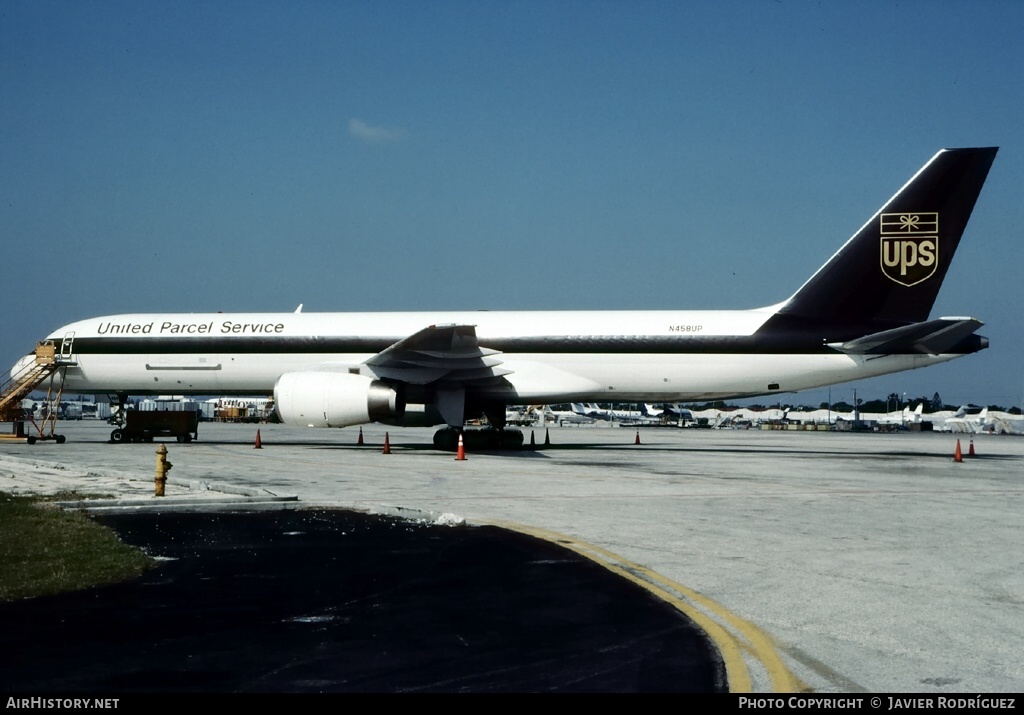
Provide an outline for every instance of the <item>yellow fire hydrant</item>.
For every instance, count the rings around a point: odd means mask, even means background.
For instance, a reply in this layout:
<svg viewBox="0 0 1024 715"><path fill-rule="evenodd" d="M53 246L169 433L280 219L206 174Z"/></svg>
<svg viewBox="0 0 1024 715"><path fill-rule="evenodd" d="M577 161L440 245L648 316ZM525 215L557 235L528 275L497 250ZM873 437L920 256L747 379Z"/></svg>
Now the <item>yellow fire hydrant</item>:
<svg viewBox="0 0 1024 715"><path fill-rule="evenodd" d="M168 450L165 444L160 444L156 451L155 496L160 497L164 496L165 486L167 478L167 474L173 466L167 459Z"/></svg>

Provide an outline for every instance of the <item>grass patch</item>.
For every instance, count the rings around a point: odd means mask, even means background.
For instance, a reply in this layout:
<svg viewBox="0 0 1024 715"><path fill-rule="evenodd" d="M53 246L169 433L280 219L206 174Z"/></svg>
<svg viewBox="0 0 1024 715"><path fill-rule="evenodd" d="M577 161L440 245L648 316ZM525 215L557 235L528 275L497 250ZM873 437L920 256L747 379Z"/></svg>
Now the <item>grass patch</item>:
<svg viewBox="0 0 1024 715"><path fill-rule="evenodd" d="M0 492L0 602L77 590L134 578L152 566L155 562L140 550L122 543L112 531L96 523L81 513L65 511L39 502L54 498L19 496ZM78 500L83 495L62 493L57 500Z"/></svg>

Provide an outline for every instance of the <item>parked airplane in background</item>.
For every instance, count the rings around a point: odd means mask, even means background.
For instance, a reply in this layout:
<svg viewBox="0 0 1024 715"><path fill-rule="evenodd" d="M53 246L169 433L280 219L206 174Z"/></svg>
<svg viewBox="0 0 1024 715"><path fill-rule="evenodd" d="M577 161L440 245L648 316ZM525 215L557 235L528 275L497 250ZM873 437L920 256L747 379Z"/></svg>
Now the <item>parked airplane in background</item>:
<svg viewBox="0 0 1024 715"><path fill-rule="evenodd" d="M642 408L642 410L645 416L657 418L661 417L665 412L665 408L659 408L652 405L648 403L645 403Z"/></svg>
<svg viewBox="0 0 1024 715"><path fill-rule="evenodd" d="M987 407L970 409L968 405L963 405L950 417L945 420L944 431L948 431L972 433L977 433L984 432L989 423Z"/></svg>
<svg viewBox="0 0 1024 715"><path fill-rule="evenodd" d="M553 422L561 426L568 424L580 425L581 424L594 424L595 418L582 414L576 412L570 404L570 409L565 409L566 405L554 405L552 406L544 406L543 413L543 418L545 422Z"/></svg>
<svg viewBox="0 0 1024 715"><path fill-rule="evenodd" d="M61 327L48 336L68 363L61 371L66 392L124 394L274 395L277 412L286 424L316 427L340 427L370 422L464 425L465 419L483 414L497 427L505 424L506 405L581 402L669 402L719 400L797 391L941 363L987 348L988 340L974 333L983 323L970 317L927 317L997 152L995 148L941 150L786 301L754 310L410 313L138 314L90 318Z"/></svg>
<svg viewBox="0 0 1024 715"><path fill-rule="evenodd" d="M909 405L905 406L901 413L891 414L887 414L877 420L877 424L882 425L898 425L903 426L911 424L918 424L922 422L924 402L922 401L912 413Z"/></svg>
<svg viewBox="0 0 1024 715"><path fill-rule="evenodd" d="M991 410L987 407L963 405L954 413L945 413L948 417L936 423L934 428L939 431L962 433L1007 434L1024 434L1024 416L999 410Z"/></svg>
<svg viewBox="0 0 1024 715"><path fill-rule="evenodd" d="M614 405L609 408L605 408L593 403L573 403L571 406L573 412L579 415L601 420L628 423L638 423L646 416L642 410L622 409L616 409Z"/></svg>
<svg viewBox="0 0 1024 715"><path fill-rule="evenodd" d="M679 404L666 404L660 408L655 407L649 404L645 404L645 409L648 415L654 418L660 423L679 423L680 425L694 422L694 417L692 411Z"/></svg>

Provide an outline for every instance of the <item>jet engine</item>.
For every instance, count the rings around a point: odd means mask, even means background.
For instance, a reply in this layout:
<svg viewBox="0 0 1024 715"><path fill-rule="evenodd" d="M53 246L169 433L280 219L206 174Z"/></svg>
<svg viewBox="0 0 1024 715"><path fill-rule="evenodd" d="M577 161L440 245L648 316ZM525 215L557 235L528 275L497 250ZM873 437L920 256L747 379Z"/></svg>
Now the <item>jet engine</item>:
<svg viewBox="0 0 1024 715"><path fill-rule="evenodd" d="M347 373L307 371L283 374L277 381L274 388L275 407L282 422L296 426L321 427L342 427L378 421L391 421L402 419L405 406L392 386L366 376Z"/></svg>

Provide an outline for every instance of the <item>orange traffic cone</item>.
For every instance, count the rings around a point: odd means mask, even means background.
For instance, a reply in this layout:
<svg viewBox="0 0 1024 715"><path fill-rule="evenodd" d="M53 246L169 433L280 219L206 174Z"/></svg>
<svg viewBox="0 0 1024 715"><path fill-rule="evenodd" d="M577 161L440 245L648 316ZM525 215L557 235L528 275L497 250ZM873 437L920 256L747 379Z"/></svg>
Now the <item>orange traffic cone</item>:
<svg viewBox="0 0 1024 715"><path fill-rule="evenodd" d="M357 443L358 446L363 446L364 444L364 440L363 433L361 428L360 426L359 431Z"/></svg>
<svg viewBox="0 0 1024 715"><path fill-rule="evenodd" d="M634 445L640 445L641 443L639 432L637 429L635 439Z"/></svg>
<svg viewBox="0 0 1024 715"><path fill-rule="evenodd" d="M968 456L972 457L976 456L975 451L973 440L971 437L969 445Z"/></svg>
<svg viewBox="0 0 1024 715"><path fill-rule="evenodd" d="M456 461L462 461L466 460L463 436L460 432L459 437L457 451Z"/></svg>
<svg viewBox="0 0 1024 715"><path fill-rule="evenodd" d="M961 440L957 439L955 452L954 457L954 462L959 463L963 461L960 441Z"/></svg>
<svg viewBox="0 0 1024 715"><path fill-rule="evenodd" d="M389 434L387 431L385 434L385 438L383 447L382 454L391 454L391 451L389 439Z"/></svg>
<svg viewBox="0 0 1024 715"><path fill-rule="evenodd" d="M254 449L261 449L262 447L260 432L259 428L257 431L256 439L255 440Z"/></svg>
<svg viewBox="0 0 1024 715"><path fill-rule="evenodd" d="M533 430L531 430L531 435L530 444L531 448L535 447L536 446L535 435Z"/></svg>
<svg viewBox="0 0 1024 715"><path fill-rule="evenodd" d="M545 435L544 445L546 446L550 446L551 442L550 441L550 437L548 428L546 428Z"/></svg>

